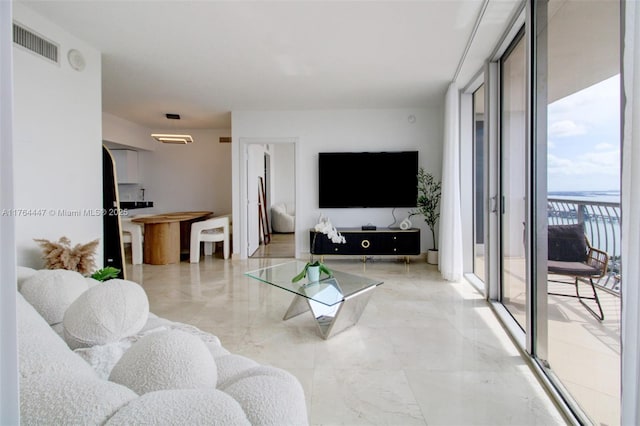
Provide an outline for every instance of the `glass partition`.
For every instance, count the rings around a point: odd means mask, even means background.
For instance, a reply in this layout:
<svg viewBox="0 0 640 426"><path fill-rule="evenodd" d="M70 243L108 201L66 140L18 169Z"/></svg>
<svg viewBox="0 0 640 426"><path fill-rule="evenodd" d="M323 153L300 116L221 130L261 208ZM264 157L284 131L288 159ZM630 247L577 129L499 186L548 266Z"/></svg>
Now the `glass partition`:
<svg viewBox="0 0 640 426"><path fill-rule="evenodd" d="M526 309L527 297L525 248L526 158L526 55L525 40L522 34L512 44L501 61L501 107L500 111L501 125L500 150L500 194L501 222L500 227L501 301L520 326L526 333Z"/></svg>
<svg viewBox="0 0 640 426"><path fill-rule="evenodd" d="M620 12L619 1L580 1L550 0L537 25L546 30L546 74L538 77L545 84L546 110L547 188L546 201L548 226L577 224L591 247L604 253L608 262L601 276L575 278L570 274L558 274L550 263L547 279L546 317L547 321L547 361L550 376L575 402L578 407L596 424L619 424L620 386L620 287L625 283L620 274L620 51ZM557 259L550 248L549 259Z"/></svg>

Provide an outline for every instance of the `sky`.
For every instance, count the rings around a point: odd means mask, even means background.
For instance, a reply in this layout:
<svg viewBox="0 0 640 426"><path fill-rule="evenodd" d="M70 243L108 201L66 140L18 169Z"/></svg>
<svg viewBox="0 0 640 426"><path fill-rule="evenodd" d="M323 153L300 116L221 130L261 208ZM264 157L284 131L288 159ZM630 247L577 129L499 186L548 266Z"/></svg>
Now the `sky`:
<svg viewBox="0 0 640 426"><path fill-rule="evenodd" d="M548 192L561 191L600 191L619 190L620 170L620 76L617 75L552 103L548 108Z"/></svg>

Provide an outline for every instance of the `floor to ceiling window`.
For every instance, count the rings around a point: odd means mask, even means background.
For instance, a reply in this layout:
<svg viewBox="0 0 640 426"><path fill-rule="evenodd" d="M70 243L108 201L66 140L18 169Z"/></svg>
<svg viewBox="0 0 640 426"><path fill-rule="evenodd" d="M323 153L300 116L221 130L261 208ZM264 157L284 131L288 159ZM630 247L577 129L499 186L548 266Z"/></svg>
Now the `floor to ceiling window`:
<svg viewBox="0 0 640 426"><path fill-rule="evenodd" d="M546 134L539 135L538 143L546 136L546 194L540 194L546 203L548 225L577 225L585 234L590 245L606 254L608 264L601 277L593 278L594 288L589 279L549 273L547 280L546 316L546 353L550 376L568 393L582 411L596 424L619 424L620 384L620 287L625 284L620 272L620 15L619 1L550 0L539 15L538 29L543 27L544 47L538 54L545 54L546 69L539 73L538 80L546 89L539 99L546 108ZM576 282L584 299L582 304L576 297Z"/></svg>
<svg viewBox="0 0 640 426"><path fill-rule="evenodd" d="M621 273L621 210L620 206L621 150L620 2L605 0L531 0L485 68L484 86L473 94L474 118L474 154L473 271L478 278L486 280L489 297L517 342L530 355L562 407L582 424L614 425L620 423L621 290L627 284ZM557 224L573 230L585 245L576 252L586 264L601 271L581 272L553 269L557 260L551 232L558 229ZM484 144L479 143L478 127L484 127ZM487 99L482 108L476 103L481 96ZM484 204L484 221L476 208ZM562 251L568 251L571 246L562 241Z"/></svg>
<svg viewBox="0 0 640 426"><path fill-rule="evenodd" d="M526 75L526 57L525 40L521 32L508 49L500 62L500 89L501 93L500 114L500 173L499 186L500 226L499 233L500 237L501 293L500 300L522 329L526 331L526 309L527 297L525 247L526 162Z"/></svg>

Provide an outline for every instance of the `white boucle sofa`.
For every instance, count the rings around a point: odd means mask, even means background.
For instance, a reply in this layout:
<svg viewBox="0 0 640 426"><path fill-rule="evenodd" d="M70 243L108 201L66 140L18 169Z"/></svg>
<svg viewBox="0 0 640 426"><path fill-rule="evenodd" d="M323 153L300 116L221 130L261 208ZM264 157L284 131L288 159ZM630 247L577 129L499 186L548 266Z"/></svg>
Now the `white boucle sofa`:
<svg viewBox="0 0 640 426"><path fill-rule="evenodd" d="M187 425L308 425L304 393L298 380L288 372L274 367L261 365L245 357L229 353L215 336L188 325L169 321L144 311L146 295L141 296L135 283L100 283L66 273L55 274L55 278L35 279L41 272L19 267L17 305L21 424L124 425L138 424ZM85 310L86 321L79 321L78 312ZM141 328L137 325L143 313L145 320ZM95 330L95 336L87 336L86 330ZM138 294L132 297L127 292L132 289Z"/></svg>

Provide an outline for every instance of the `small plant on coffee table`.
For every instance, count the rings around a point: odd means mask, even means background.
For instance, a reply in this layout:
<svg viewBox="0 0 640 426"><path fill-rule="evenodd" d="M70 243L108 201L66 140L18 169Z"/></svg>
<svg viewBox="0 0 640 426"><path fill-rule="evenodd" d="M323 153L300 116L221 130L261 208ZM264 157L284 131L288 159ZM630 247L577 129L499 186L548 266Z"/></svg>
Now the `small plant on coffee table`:
<svg viewBox="0 0 640 426"><path fill-rule="evenodd" d="M313 248L315 247L316 239L319 234L324 234L335 244L344 244L346 241L345 237L333 226L331 222L326 216L322 214L314 228L315 233L311 245L311 253L313 253ZM331 277L333 276L331 270L323 263L319 261L312 262L307 262L303 269L299 274L292 278L293 283L300 281L303 278L307 276L310 267L319 267L319 274L323 273Z"/></svg>
<svg viewBox="0 0 640 426"><path fill-rule="evenodd" d="M304 268L299 274L292 278L292 284L299 281L307 276L308 270L311 267L319 267L320 274L325 273L328 277L332 277L332 273L330 269L323 263L319 261L312 262L307 262Z"/></svg>

